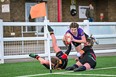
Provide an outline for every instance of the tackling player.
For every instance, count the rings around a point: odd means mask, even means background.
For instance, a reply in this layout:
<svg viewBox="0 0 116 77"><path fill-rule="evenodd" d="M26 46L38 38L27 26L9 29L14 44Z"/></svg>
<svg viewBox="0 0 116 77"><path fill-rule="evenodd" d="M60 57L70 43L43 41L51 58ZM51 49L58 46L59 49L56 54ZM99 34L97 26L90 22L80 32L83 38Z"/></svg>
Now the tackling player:
<svg viewBox="0 0 116 77"><path fill-rule="evenodd" d="M83 54L79 53L77 53L81 55L79 56L78 54L78 57L80 57L78 61L72 66L67 67L66 70L73 70L75 72L79 71L83 71L87 70L94 69L96 65L96 56L92 48L92 47L94 43L95 42L96 42L94 38L92 37L88 37L86 34L86 38L87 42L83 45L85 45L83 49L79 51L85 52Z"/></svg>
<svg viewBox="0 0 116 77"><path fill-rule="evenodd" d="M52 42L53 48L56 53L56 57L52 58L51 57L51 61L52 69L65 69L66 65L67 66L68 59L67 55L68 56L71 50L71 44L70 44L64 54L61 49L58 47L55 35L54 36L53 29L49 26L48 25L48 30L50 33L51 39L52 37ZM43 65L48 69L49 69L49 61L44 59L39 56L35 54L32 53L28 55L31 56L29 57L35 58Z"/></svg>

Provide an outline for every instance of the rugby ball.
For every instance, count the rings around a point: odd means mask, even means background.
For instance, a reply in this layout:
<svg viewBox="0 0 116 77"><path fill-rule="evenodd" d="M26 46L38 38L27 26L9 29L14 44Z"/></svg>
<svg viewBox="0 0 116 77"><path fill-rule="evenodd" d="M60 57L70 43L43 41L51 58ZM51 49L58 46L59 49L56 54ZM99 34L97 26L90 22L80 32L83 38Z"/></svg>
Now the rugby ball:
<svg viewBox="0 0 116 77"><path fill-rule="evenodd" d="M66 44L70 44L72 40L72 37L70 33L66 33L65 37L66 41L65 40Z"/></svg>

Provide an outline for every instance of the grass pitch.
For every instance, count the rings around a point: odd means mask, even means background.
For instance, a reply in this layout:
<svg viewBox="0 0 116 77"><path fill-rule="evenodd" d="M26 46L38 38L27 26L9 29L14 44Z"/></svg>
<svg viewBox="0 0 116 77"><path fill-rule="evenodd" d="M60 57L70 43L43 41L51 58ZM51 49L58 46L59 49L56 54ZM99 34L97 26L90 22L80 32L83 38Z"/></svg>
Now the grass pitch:
<svg viewBox="0 0 116 77"><path fill-rule="evenodd" d="M51 72L40 64L39 63L38 61L28 62L11 63L0 64L0 77L86 77L84 76L89 77L116 77L116 56L106 56L104 57L97 57L97 65L95 70L91 70L80 72L67 71L63 70L52 70L52 73L49 73ZM69 66L75 63L74 59L69 59L69 61L68 66Z"/></svg>

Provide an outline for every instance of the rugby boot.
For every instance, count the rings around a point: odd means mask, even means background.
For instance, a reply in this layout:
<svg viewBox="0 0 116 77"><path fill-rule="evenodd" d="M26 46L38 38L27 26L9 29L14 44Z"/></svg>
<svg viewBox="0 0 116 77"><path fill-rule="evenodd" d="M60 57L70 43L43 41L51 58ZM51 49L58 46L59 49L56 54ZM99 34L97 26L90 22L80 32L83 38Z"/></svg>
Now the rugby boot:
<svg viewBox="0 0 116 77"><path fill-rule="evenodd" d="M35 53L30 53L29 56L33 58L35 58L39 55L33 54Z"/></svg>

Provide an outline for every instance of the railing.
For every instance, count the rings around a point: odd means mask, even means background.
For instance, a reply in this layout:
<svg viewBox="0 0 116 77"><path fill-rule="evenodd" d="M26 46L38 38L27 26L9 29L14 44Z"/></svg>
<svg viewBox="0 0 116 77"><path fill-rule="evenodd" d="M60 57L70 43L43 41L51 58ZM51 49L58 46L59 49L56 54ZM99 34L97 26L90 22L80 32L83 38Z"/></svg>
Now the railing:
<svg viewBox="0 0 116 77"><path fill-rule="evenodd" d="M47 29L46 25L50 25L54 30L56 37L58 41L58 45L60 46L64 46L64 45L61 41L62 38L64 34L71 22L51 22L47 21L43 22L3 22L1 19L0 21L0 32L1 30L0 37L0 50L1 48L0 55L0 62L3 63L4 63L4 59L8 59L25 58L29 58L28 54L34 52L34 53L38 53L39 55L45 57L46 55L47 57L49 52L48 51L52 50L52 48L50 49L51 44L50 42L50 38L46 29ZM99 42L99 44L116 44L116 22L91 22L91 23L86 20L83 22L77 22L80 26L88 35L93 34L93 35ZM21 28L21 32L22 36L20 37L3 37L4 32L3 29L5 27L11 27L9 26L13 26L15 27L20 26ZM37 31L39 29L35 29L37 30L33 32L35 32L35 36L31 37L25 37L22 35L26 32L24 32L24 28L23 27L26 26L36 26L36 27L40 26L44 26L44 33L41 33ZM113 32L108 33L104 34L106 32L104 32L100 34L100 33L96 31L97 32L93 31L95 30L99 27L101 26L102 27L109 26L107 27L112 26L113 30ZM116 48L112 49L95 50L95 53L103 53L112 52L116 52ZM73 55L77 52L71 52L70 56L71 55ZM54 54L55 53L51 52L51 56L54 56ZM102 30L105 31L103 27L103 29L100 28L100 29L98 29L99 30L101 29ZM39 36L39 34L41 34L44 36ZM95 28L97 28L95 29L93 30L91 29ZM108 40L110 41L107 41ZM111 41L112 40L114 41Z"/></svg>

